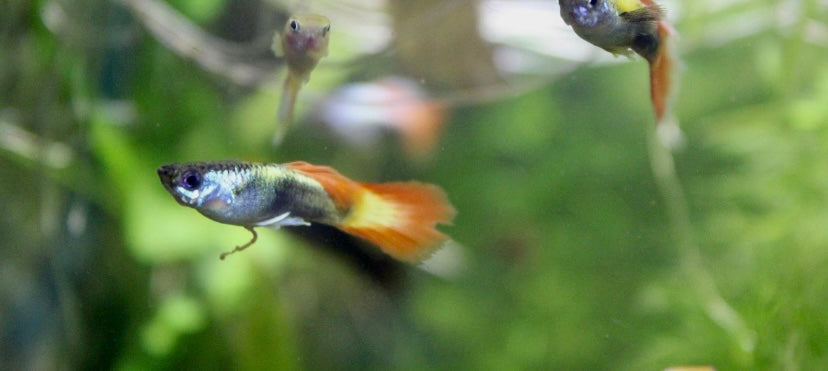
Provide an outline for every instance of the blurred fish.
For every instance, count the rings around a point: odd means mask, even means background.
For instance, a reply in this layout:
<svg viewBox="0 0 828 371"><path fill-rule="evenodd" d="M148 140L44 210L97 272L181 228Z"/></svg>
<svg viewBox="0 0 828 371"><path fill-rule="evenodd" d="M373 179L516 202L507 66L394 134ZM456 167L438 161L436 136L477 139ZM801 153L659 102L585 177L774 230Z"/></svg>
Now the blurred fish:
<svg viewBox="0 0 828 371"><path fill-rule="evenodd" d="M181 205L192 207L209 218L222 223L243 226L253 234L251 241L232 250L221 254L221 258L252 245L258 239L254 227L308 226L312 222L333 226L347 233L369 241L394 258L415 264L431 255L448 237L435 229L436 224L450 224L455 214L455 210L439 187L418 182L360 183L347 178L330 167L312 165L305 162L295 162L284 164L268 164L226 161L170 164L159 167L157 171L163 185Z"/></svg>
<svg viewBox="0 0 828 371"><path fill-rule="evenodd" d="M657 123L661 123L668 119L668 107L673 90L673 75L677 62L669 42L675 31L665 19L663 9L652 0L559 0L561 16L581 38L616 55L621 54L629 56L634 52L647 60L650 67L650 76L651 98L655 113Z"/></svg>
<svg viewBox="0 0 828 371"><path fill-rule="evenodd" d="M282 97L277 116L277 130L274 136L274 143L280 143L293 119L293 113L298 93L302 85L308 81L311 73L321 59L327 55L330 31L330 22L327 17L316 14L299 14L291 17L287 22L282 33L276 33L273 38L272 49L276 56L284 58L288 71L284 84Z"/></svg>
<svg viewBox="0 0 828 371"><path fill-rule="evenodd" d="M321 119L342 138L357 145L368 145L377 140L383 131L390 130L401 137L406 154L415 159L425 158L432 152L437 142L442 124L445 120L445 105L427 97L417 83L401 77L387 77L374 82L349 84L339 89L324 101L320 110Z"/></svg>

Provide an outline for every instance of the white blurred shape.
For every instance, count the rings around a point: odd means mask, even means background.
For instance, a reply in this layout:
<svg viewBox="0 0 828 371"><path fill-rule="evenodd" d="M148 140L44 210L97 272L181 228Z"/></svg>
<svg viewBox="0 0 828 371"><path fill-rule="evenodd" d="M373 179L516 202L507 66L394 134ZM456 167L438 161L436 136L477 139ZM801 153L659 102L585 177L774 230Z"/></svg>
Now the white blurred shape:
<svg viewBox="0 0 828 371"><path fill-rule="evenodd" d="M321 120L327 125L341 138L355 145L364 146L373 145L386 132L391 131L400 137L407 153L415 157L423 157L431 152L438 138L440 127L444 119L444 106L428 98L419 85L412 81L401 77L387 77L373 82L349 84L335 91L323 102L319 112Z"/></svg>

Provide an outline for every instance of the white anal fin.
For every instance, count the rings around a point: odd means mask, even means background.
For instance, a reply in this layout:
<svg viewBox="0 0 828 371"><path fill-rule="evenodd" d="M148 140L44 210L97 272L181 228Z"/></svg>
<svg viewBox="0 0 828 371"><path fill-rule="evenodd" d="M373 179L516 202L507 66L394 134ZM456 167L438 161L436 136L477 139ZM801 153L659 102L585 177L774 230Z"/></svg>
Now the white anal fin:
<svg viewBox="0 0 828 371"><path fill-rule="evenodd" d="M290 212L286 212L272 218L259 222L255 224L256 226L269 227L277 229L283 226L310 226L310 222L305 220L300 217L291 217Z"/></svg>

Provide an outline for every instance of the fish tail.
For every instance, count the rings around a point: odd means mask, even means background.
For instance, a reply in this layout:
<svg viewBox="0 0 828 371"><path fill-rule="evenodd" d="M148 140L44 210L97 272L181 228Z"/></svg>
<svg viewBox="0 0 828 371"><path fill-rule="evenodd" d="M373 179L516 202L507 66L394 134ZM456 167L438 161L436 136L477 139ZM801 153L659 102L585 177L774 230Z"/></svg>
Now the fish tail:
<svg viewBox="0 0 828 371"><path fill-rule="evenodd" d="M674 32L671 26L663 20L658 22L659 46L654 56L649 60L650 68L650 78L651 98L654 109L657 125L668 119L672 97L675 89L674 84L674 77L676 65L676 57L671 43Z"/></svg>
<svg viewBox="0 0 828 371"><path fill-rule="evenodd" d="M362 184L363 190L355 199L355 203L346 218L338 227L344 231L373 243L386 253L400 260L416 263L431 255L448 237L435 228L436 224L449 224L454 217L455 211L448 201L444 192L436 186L414 182L399 183Z"/></svg>
<svg viewBox="0 0 828 371"><path fill-rule="evenodd" d="M291 163L286 166L303 173L318 181L325 189L338 207L347 210L344 218L335 226L345 232L371 242L387 254L399 260L416 263L430 256L448 237L436 229L436 224L450 224L456 212L443 191L437 186L416 182L372 183L358 183L347 178L331 168L312 165L305 163Z"/></svg>
<svg viewBox="0 0 828 371"><path fill-rule="evenodd" d="M296 78L294 75L289 73L284 82L283 91L277 115L277 128L273 139L275 143L281 142L293 120L294 109L298 93L301 86L301 80Z"/></svg>

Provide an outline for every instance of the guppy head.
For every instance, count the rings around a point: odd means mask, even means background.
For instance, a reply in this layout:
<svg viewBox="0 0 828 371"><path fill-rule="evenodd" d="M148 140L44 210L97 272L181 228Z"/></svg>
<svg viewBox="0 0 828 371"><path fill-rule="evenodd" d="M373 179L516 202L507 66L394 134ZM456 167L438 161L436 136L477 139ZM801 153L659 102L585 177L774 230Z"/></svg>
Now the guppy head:
<svg viewBox="0 0 828 371"><path fill-rule="evenodd" d="M200 200L207 196L214 187L205 186L205 173L208 171L204 167L193 164L169 164L159 167L157 171L162 183L167 190L181 205L188 206L197 206Z"/></svg>
<svg viewBox="0 0 828 371"><path fill-rule="evenodd" d="M289 19L285 26L283 33L284 43L284 47L296 54L307 55L316 60L327 55L328 42L330 33L330 21L326 17L315 14L299 14Z"/></svg>
<svg viewBox="0 0 828 371"><path fill-rule="evenodd" d="M166 164L158 168L157 172L163 185L172 196L182 205L194 208L207 217L220 222L232 224L243 224L247 222L246 217L239 220L238 209L243 209L245 205L236 202L236 190L247 181L243 169L244 165L236 163L213 162Z"/></svg>
<svg viewBox="0 0 828 371"><path fill-rule="evenodd" d="M579 27L594 27L607 22L612 22L617 13L610 0L559 0L561 16L567 24Z"/></svg>

